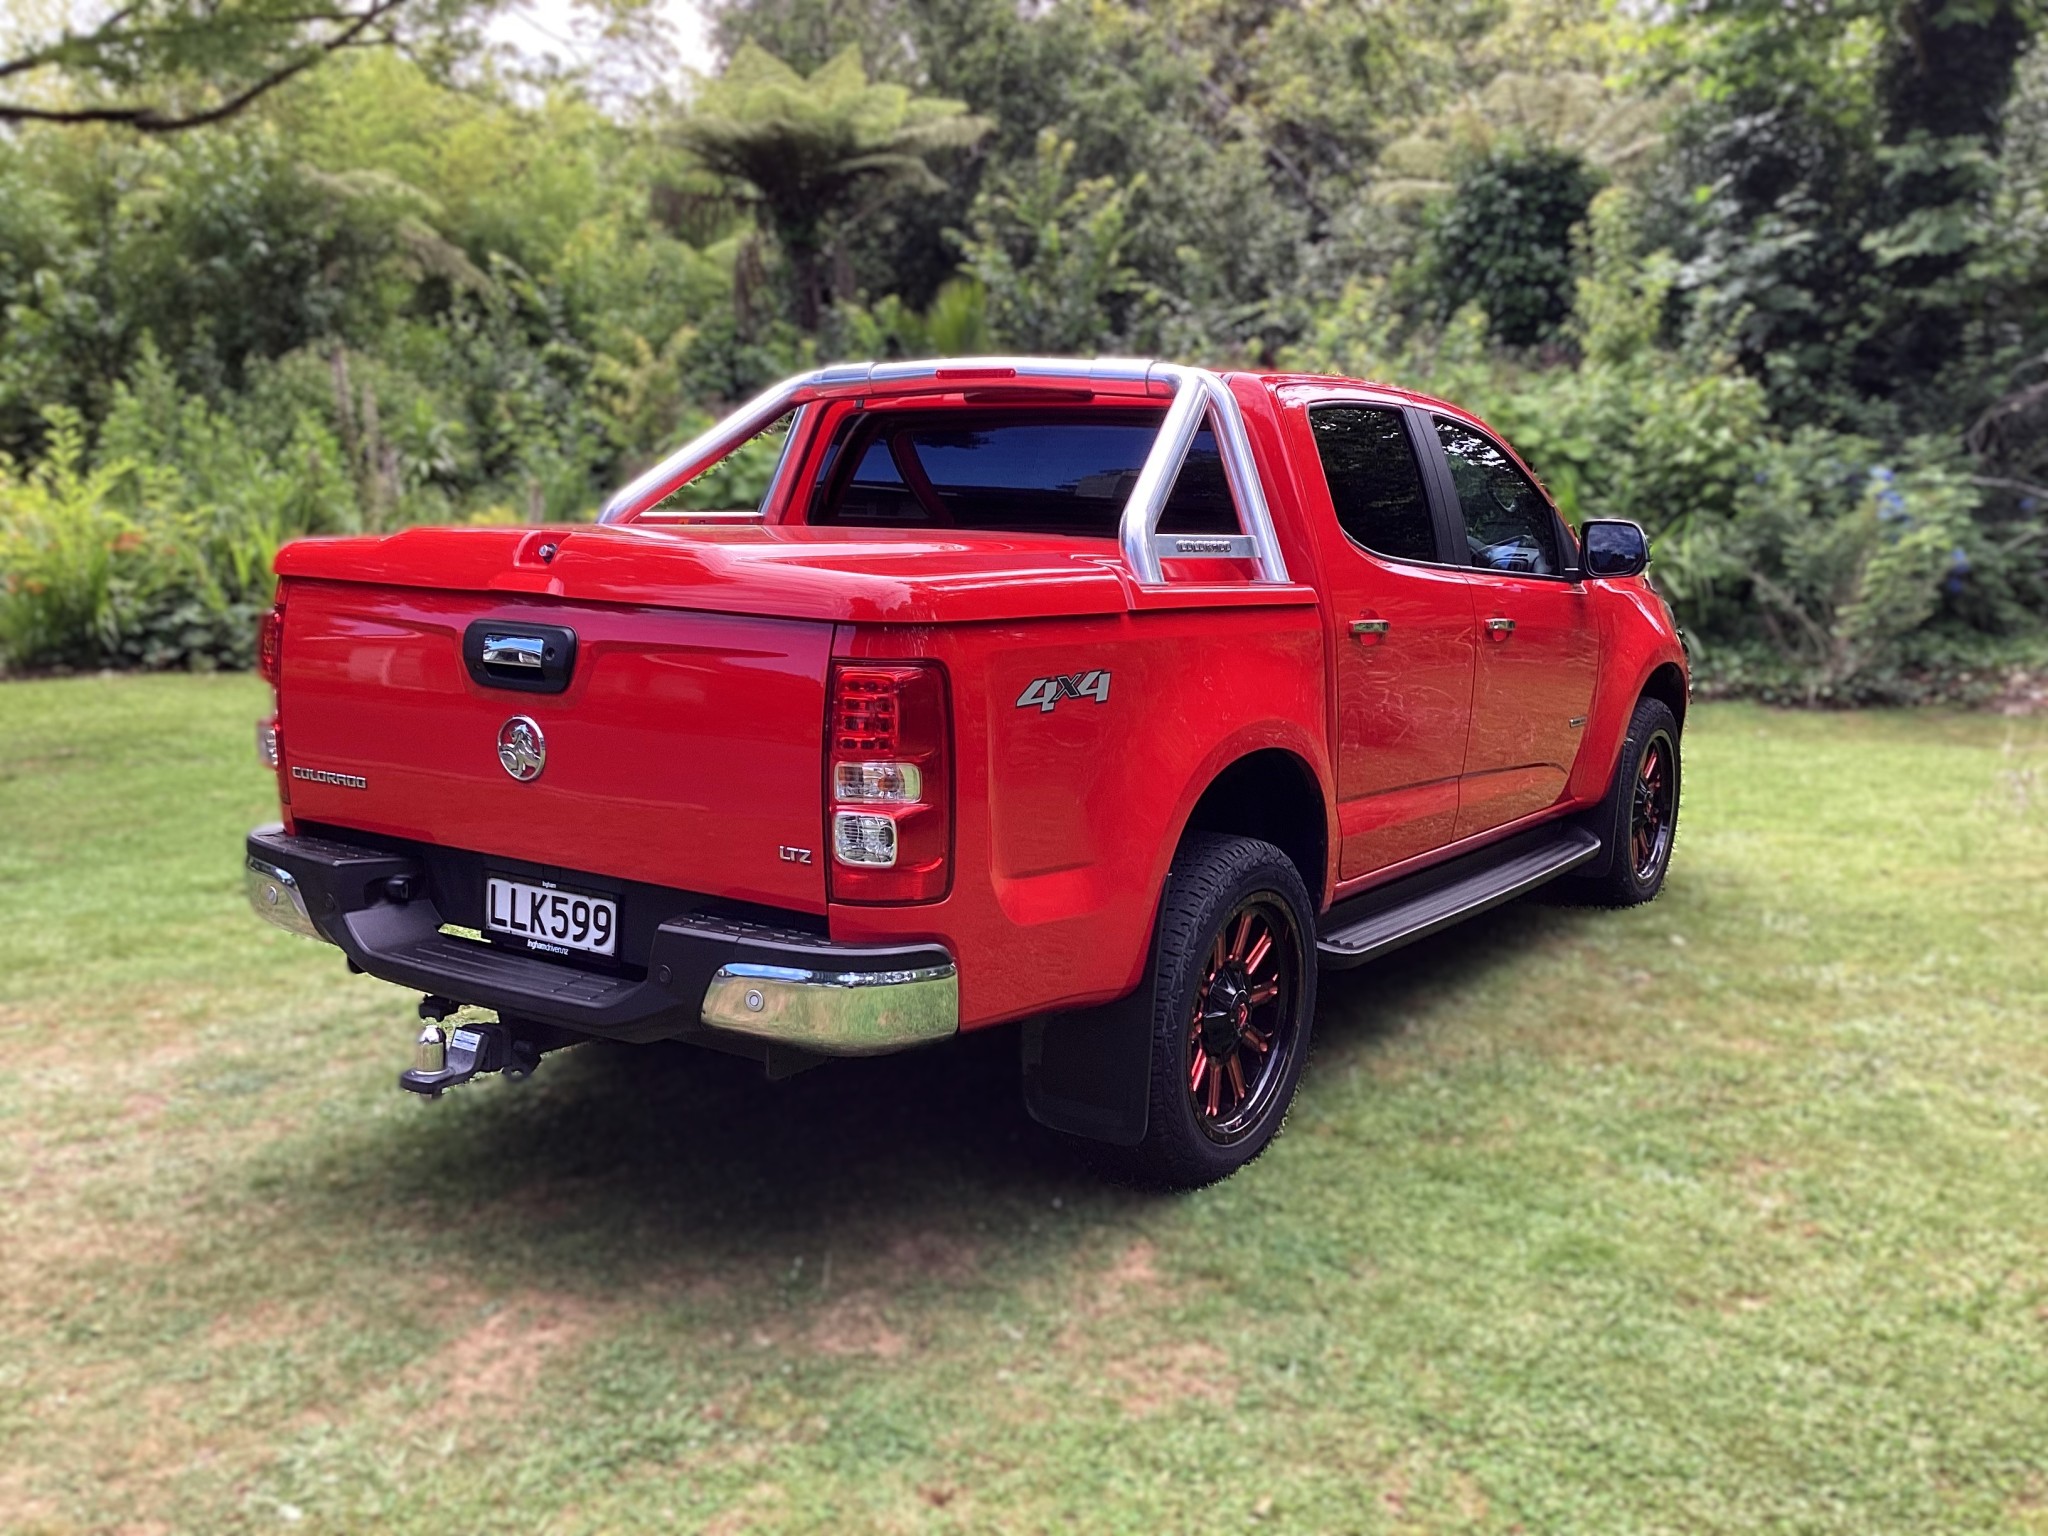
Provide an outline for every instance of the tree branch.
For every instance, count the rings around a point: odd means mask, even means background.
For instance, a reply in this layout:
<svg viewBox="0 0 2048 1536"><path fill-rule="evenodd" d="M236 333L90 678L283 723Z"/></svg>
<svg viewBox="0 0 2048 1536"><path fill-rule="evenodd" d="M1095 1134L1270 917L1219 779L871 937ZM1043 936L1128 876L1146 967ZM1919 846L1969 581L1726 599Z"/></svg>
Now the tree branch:
<svg viewBox="0 0 2048 1536"><path fill-rule="evenodd" d="M1973 484L1983 488L2009 490L2024 496L2032 496L2048 502L2048 487L2021 479L1993 476L1970 476Z"/></svg>
<svg viewBox="0 0 2048 1536"><path fill-rule="evenodd" d="M67 108L45 108L0 102L0 122L40 122L67 125L114 122L145 133L170 133L211 125L236 115L257 100L329 56L351 47L376 46L392 41L389 36L364 42L363 35L405 4L408 0L377 0L341 30L212 107L186 114L166 114L160 107L146 105ZM53 62L53 53L47 49L42 56L30 56L0 64L0 77ZM110 19L109 25L134 12L133 5ZM329 18L309 18L339 20L344 12ZM105 25L94 36L106 33Z"/></svg>

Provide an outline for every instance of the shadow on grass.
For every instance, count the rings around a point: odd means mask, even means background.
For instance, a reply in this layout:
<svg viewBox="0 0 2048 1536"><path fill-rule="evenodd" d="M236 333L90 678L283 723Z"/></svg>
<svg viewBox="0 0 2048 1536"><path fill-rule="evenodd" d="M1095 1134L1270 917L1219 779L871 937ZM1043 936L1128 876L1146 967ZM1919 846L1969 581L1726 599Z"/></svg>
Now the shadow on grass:
<svg viewBox="0 0 2048 1536"><path fill-rule="evenodd" d="M1132 1227L1173 1200L1124 1189L1094 1171L1086 1150L1031 1122L1018 1093L1017 1030L1007 1026L922 1052L829 1064L783 1082L768 1082L756 1064L691 1047L587 1045L549 1058L528 1084L495 1081L455 1091L439 1103L394 1102L394 1112L292 1137L254 1178L300 1222L311 1216L342 1246L386 1247L400 1232L424 1254L479 1274L493 1271L573 1288L624 1285L685 1269L734 1281L789 1267L797 1256L904 1251L936 1240L1033 1268L1051 1268L1090 1225ZM1324 976L1316 1029L1325 1045L1371 1048L1420 998L1468 989L1485 970L1564 937L1585 915L1523 901L1416 944L1370 967Z"/></svg>

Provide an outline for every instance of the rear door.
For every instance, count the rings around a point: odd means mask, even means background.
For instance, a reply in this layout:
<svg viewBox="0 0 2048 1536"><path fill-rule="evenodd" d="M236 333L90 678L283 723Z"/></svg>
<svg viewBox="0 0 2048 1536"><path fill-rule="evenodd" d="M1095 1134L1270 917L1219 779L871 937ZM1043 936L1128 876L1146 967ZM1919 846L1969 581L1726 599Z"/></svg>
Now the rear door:
<svg viewBox="0 0 2048 1536"><path fill-rule="evenodd" d="M1598 643L1584 585L1572 578L1569 537L1548 498L1500 443L1468 421L1434 414L1428 420L1440 490L1456 516L1459 549L1469 565L1477 654L1471 723L1455 836L1467 837L1541 811L1562 798L1590 710L1598 665Z"/></svg>
<svg viewBox="0 0 2048 1536"><path fill-rule="evenodd" d="M1311 476L1302 477L1327 596L1334 689L1334 733L1341 833L1340 879L1353 879L1439 848L1453 839L1475 664L1474 613L1465 572L1450 562L1449 532L1427 494L1424 462L1403 408L1367 397L1321 394L1303 397L1307 430L1328 498L1318 504Z"/></svg>

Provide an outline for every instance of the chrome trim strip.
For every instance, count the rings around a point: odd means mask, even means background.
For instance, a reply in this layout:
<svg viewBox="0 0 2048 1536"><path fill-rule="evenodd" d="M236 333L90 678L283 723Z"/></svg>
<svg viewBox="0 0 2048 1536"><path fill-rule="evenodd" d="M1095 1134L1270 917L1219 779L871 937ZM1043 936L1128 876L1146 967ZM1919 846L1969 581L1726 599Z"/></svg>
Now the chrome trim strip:
<svg viewBox="0 0 2048 1536"><path fill-rule="evenodd" d="M1119 521L1119 543L1134 577L1145 585L1163 585L1156 527L1188 451L1204 420L1212 420L1225 473L1261 582L1286 583L1289 578L1239 404L1222 377L1209 370L1132 358L982 357L878 363L842 363L800 374L771 387L622 488L606 502L599 523L625 523L655 505L823 389L862 386L897 389L938 380L942 374L971 386L974 374L1134 382L1171 391L1171 404ZM770 494L780 488L781 464Z"/></svg>
<svg viewBox="0 0 2048 1536"><path fill-rule="evenodd" d="M253 910L267 921L289 932L316 939L323 938L312 922L299 884L290 872L249 855L245 869L245 893Z"/></svg>
<svg viewBox="0 0 2048 1536"><path fill-rule="evenodd" d="M877 1054L952 1036L958 1029L958 978L954 964L876 972L825 971L733 961L720 967L707 987L701 1012L704 1025L825 1054L854 1056Z"/></svg>

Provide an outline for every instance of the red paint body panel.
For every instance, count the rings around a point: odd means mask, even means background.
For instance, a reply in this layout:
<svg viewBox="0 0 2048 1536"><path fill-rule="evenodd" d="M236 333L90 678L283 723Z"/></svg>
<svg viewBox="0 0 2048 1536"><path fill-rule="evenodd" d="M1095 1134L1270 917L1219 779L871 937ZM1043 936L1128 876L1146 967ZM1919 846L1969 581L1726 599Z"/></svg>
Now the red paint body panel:
<svg viewBox="0 0 2048 1536"><path fill-rule="evenodd" d="M1312 603L1279 608L1218 598L1215 606L1094 620L849 632L848 654L862 659L929 658L943 662L955 688L955 879L946 901L919 907L833 906L831 933L844 940L937 939L959 954L963 1027L1114 999L1138 982L1168 861L1198 794L1228 763L1250 751L1275 746L1299 754L1325 786L1331 778L1319 726L1324 691L1321 618ZM1031 679L1084 666L1112 672L1108 702L1065 701L1049 713L1015 704Z"/></svg>
<svg viewBox="0 0 2048 1536"><path fill-rule="evenodd" d="M1310 885L1326 903L1600 797L1634 704L1657 667L1686 665L1669 613L1644 581L1528 581L1449 566L1405 566L1366 555L1339 531L1296 387L1452 413L1442 402L1353 381L1231 375L1292 583L1262 587L1232 562L1183 562L1170 588L1141 588L1110 541L1069 537L803 526L796 493L781 491L765 525L422 529L379 538L299 541L278 556L285 615L279 693L284 763L368 785L289 779L292 816L826 917L836 940L936 940L958 958L963 1028L1116 998L1140 981L1168 863L1198 799L1224 768L1254 750L1291 753L1320 794L1330 860ZM899 905L832 904L826 898L825 687L832 660L930 660L944 669L951 721L951 877L941 900ZM567 692L525 695L479 685L461 658L462 631L479 618L570 626L580 649ZM549 762L534 783L514 782L494 755L499 726L524 713L546 732ZM1107 693L1019 707L1034 681L1100 670ZM799 481L818 460L821 425L792 448ZM1349 631L1357 618L1388 620L1385 637L1363 645ZM1515 618L1512 640L1490 645L1482 621Z"/></svg>
<svg viewBox="0 0 2048 1536"><path fill-rule="evenodd" d="M822 528L773 524L732 527L613 526L420 528L382 537L298 540L280 552L276 568L282 578L322 578L395 587L521 594L549 598L851 623L954 623L1006 617L1122 613L1127 584L1112 546L1049 536L976 535L948 540L920 530ZM550 544L558 553L544 565L536 553Z"/></svg>
<svg viewBox="0 0 2048 1536"><path fill-rule="evenodd" d="M1467 577L1474 605L1476 662L1471 719L1456 833L1461 839L1545 810L1563 796L1589 715L1598 667L1599 647L1593 597L1584 583L1474 571ZM1513 631L1489 630L1486 623L1499 618L1514 623Z"/></svg>
<svg viewBox="0 0 2048 1536"><path fill-rule="evenodd" d="M366 787L293 779L293 817L812 912L825 909L823 852L808 866L781 860L781 845L821 850L818 802L830 624L339 583L297 581L289 587L279 699L285 756L290 768L360 778ZM486 618L569 625L580 648L568 691L553 695L508 692L475 683L460 656L463 629ZM544 731L549 761L539 780L516 783L495 756L499 727L514 714L531 717Z"/></svg>

